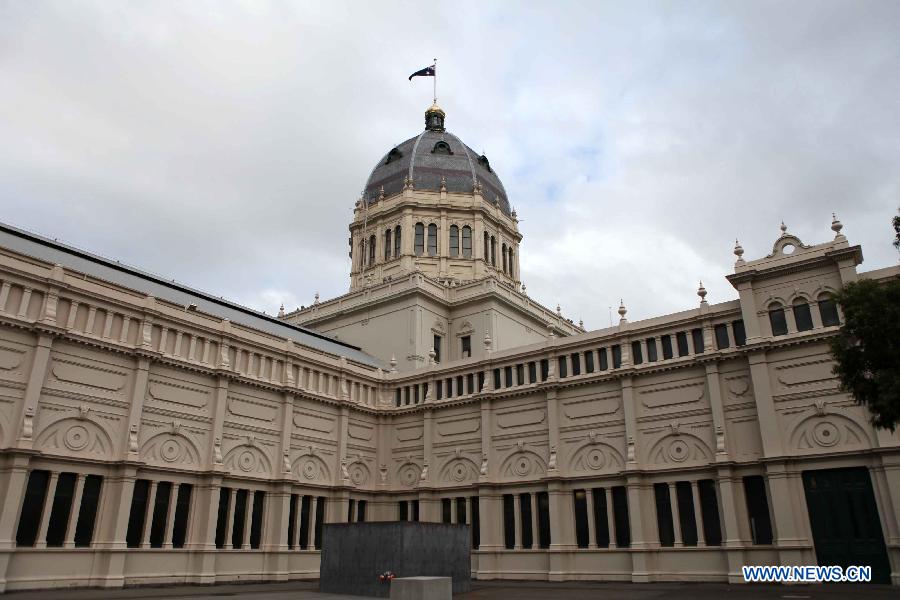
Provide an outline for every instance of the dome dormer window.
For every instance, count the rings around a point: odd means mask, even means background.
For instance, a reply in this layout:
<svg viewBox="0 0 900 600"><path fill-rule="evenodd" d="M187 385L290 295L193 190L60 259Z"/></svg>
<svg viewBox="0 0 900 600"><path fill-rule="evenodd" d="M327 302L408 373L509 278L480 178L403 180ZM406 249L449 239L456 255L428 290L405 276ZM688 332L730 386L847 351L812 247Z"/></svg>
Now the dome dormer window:
<svg viewBox="0 0 900 600"><path fill-rule="evenodd" d="M492 172L489 161L486 156L483 153L477 160L479 165L480 165L485 168L488 172Z"/></svg>
<svg viewBox="0 0 900 600"><path fill-rule="evenodd" d="M453 154L452 150L449 145L446 141L440 140L434 146L432 150L432 154L436 154L451 155Z"/></svg>
<svg viewBox="0 0 900 600"><path fill-rule="evenodd" d="M384 164L388 164L395 161L400 159L403 155L396 146L387 154L387 156Z"/></svg>

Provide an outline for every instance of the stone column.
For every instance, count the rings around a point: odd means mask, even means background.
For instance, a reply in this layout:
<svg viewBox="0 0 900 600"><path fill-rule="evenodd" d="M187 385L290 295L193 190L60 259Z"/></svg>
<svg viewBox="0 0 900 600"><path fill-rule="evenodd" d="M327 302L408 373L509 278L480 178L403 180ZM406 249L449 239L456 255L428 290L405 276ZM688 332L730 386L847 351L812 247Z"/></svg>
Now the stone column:
<svg viewBox="0 0 900 600"><path fill-rule="evenodd" d="M532 535L532 548L536 549L540 548L539 523L538 514L539 506L537 492L531 492L530 495L531 513Z"/></svg>
<svg viewBox="0 0 900 600"><path fill-rule="evenodd" d="M151 480L148 495L148 499L140 544L141 548L150 548L150 538L152 522L155 509L155 504L158 487L158 482L155 480Z"/></svg>
<svg viewBox="0 0 900 600"><path fill-rule="evenodd" d="M609 548L613 549L617 548L616 532L615 528L614 509L612 497L612 488L608 486L604 488L606 503L606 509L607 523L609 535Z"/></svg>
<svg viewBox="0 0 900 600"><path fill-rule="evenodd" d="M317 496L314 495L310 496L308 522L308 529L307 550L315 550L315 531L316 515L319 501Z"/></svg>
<svg viewBox="0 0 900 600"><path fill-rule="evenodd" d="M177 498L181 483L173 483L170 489L170 493L168 502L166 522L165 524L163 548L168 549L172 549L172 541L174 530L175 511L177 506Z"/></svg>
<svg viewBox="0 0 900 600"><path fill-rule="evenodd" d="M252 531L252 518L256 499L255 490L249 489L247 492L247 501L245 505L244 515L243 532L242 544L241 548L247 547L248 549L251 548L250 538Z"/></svg>
<svg viewBox="0 0 900 600"><path fill-rule="evenodd" d="M680 547L684 546L680 520L680 512L677 500L677 490L674 482L669 482L668 485L672 518L673 522L674 536L674 547Z"/></svg>
<svg viewBox="0 0 900 600"><path fill-rule="evenodd" d="M627 476L627 489L630 525L631 531L631 548L637 552L631 552L632 562L632 582L649 582L651 575L648 562L648 555L646 551L650 548L649 539L658 539L655 523L652 519L644 519L642 515L650 515L654 514L648 498L648 490L640 474L632 473Z"/></svg>
<svg viewBox="0 0 900 600"><path fill-rule="evenodd" d="M523 533L523 529L521 507L521 498L519 494L515 494L513 495L515 534L514 548L520 551L523 547L523 541L522 537Z"/></svg>
<svg viewBox="0 0 900 600"><path fill-rule="evenodd" d="M588 540L588 548L597 548L596 529L594 509L593 494L591 488L586 488L585 493L587 517L588 533L589 533Z"/></svg>
<svg viewBox="0 0 900 600"><path fill-rule="evenodd" d="M811 551L804 549L812 542L802 535L802 524L796 511L801 508L805 513L805 502L802 507L797 506L796 498L803 498L803 490L794 488L792 475L787 469L785 462L766 463L766 472L768 483L770 513L773 519L775 541L781 565L790 565L811 564L806 560Z"/></svg>
<svg viewBox="0 0 900 600"><path fill-rule="evenodd" d="M230 490L228 502L229 502L226 520L226 537L224 547L226 549L234 549L233 540L235 520L236 497L239 491L238 489L232 487Z"/></svg>
<svg viewBox="0 0 900 600"><path fill-rule="evenodd" d="M697 542L698 546L702 547L706 546L704 524L700 500L699 489L697 480L691 480L692 495L697 535Z"/></svg>
<svg viewBox="0 0 900 600"><path fill-rule="evenodd" d="M210 475L197 482L192 493L189 524L185 544L185 548L192 551L190 562L197 583L214 583L216 578L215 565L216 550L215 539L217 531L219 502L221 501L221 475ZM223 541L227 544L227 539Z"/></svg>
<svg viewBox="0 0 900 600"><path fill-rule="evenodd" d="M78 473L76 479L73 498L70 510L70 513L64 538L64 548L73 548L75 545L75 534L77 525L86 477L84 474Z"/></svg>
<svg viewBox="0 0 900 600"><path fill-rule="evenodd" d="M747 521L745 505L742 495L738 493L741 483L740 479L733 476L730 466L720 466L717 472L721 522L723 527L723 546L726 551L728 563L728 577L729 583L743 583L741 568L745 562L743 548L745 544L741 534L739 523Z"/></svg>
<svg viewBox="0 0 900 600"><path fill-rule="evenodd" d="M35 548L47 548L46 538L48 531L49 520L53 505L60 472L56 471L51 471L46 496L45 495L43 509L41 513L41 518L35 544Z"/></svg>

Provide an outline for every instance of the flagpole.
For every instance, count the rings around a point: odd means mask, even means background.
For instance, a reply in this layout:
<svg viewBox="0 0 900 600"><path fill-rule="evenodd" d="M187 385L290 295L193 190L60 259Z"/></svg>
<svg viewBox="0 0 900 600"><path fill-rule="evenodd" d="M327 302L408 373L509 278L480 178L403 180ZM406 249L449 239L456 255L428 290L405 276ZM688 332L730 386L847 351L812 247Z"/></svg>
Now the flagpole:
<svg viewBox="0 0 900 600"><path fill-rule="evenodd" d="M434 66L433 89L433 96L434 94L433 103L435 104L437 103L436 88L437 69L436 68L437 60L438 59L434 58Z"/></svg>

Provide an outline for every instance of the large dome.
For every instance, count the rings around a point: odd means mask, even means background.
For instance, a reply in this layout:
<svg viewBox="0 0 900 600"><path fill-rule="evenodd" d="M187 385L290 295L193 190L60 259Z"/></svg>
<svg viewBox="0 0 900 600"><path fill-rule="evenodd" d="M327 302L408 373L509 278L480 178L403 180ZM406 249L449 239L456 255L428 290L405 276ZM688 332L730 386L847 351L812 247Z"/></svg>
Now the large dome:
<svg viewBox="0 0 900 600"><path fill-rule="evenodd" d="M407 177L412 181L414 190L440 191L442 176L448 192L472 193L476 180L482 187L482 194L485 199L498 205L505 214L510 215L510 205L504 188L485 155L480 155L465 144L455 135L444 129L444 111L434 104L426 113L426 130L389 150L372 170L365 187L364 196L368 203L377 202L383 186L385 197L401 192Z"/></svg>

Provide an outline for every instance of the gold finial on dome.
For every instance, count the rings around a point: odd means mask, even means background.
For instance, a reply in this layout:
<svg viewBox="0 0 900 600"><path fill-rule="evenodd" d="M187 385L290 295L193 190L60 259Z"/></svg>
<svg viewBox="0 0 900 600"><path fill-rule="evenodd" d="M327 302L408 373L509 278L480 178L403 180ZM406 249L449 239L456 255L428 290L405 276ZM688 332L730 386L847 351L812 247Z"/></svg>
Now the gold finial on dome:
<svg viewBox="0 0 900 600"><path fill-rule="evenodd" d="M435 102L427 110L425 114L426 124L426 130L442 132L445 131L444 124L444 120L446 115L445 111Z"/></svg>

